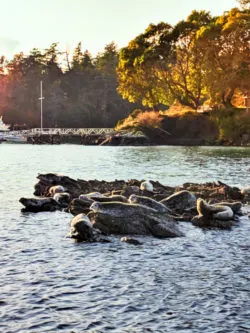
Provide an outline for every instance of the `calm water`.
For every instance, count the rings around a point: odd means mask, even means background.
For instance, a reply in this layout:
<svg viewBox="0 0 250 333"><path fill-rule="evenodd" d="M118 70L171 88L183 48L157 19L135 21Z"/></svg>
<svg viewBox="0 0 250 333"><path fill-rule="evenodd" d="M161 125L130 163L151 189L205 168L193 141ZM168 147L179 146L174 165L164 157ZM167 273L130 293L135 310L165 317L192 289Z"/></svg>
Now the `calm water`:
<svg viewBox="0 0 250 333"><path fill-rule="evenodd" d="M72 145L42 146L0 144L0 151L0 297L0 332L8 333L21 332L130 332L181 332L190 333L203 332L216 333L250 332L250 221L245 216L233 231L203 231L185 223L181 225L187 236L179 239L161 240L149 237L139 239L144 243L140 248L119 242L119 238L114 238L114 242L109 244L78 244L65 237L69 230L70 215L60 212L50 213L24 214L20 212L21 206L18 201L21 196L32 196L37 173L56 172L80 179L154 179L168 185L179 185L185 182L201 182L217 180L240 187L250 184L250 148L188 147L90 147Z"/></svg>

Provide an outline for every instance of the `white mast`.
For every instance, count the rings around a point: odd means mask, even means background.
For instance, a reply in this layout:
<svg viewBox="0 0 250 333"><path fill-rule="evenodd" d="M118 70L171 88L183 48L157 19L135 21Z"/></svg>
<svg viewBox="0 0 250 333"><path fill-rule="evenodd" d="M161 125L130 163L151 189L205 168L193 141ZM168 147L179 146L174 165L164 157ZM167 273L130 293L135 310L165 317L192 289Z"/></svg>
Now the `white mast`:
<svg viewBox="0 0 250 333"><path fill-rule="evenodd" d="M43 93L43 81L40 81L40 94L41 94L39 99L41 102L41 134L43 130L43 98L44 100Z"/></svg>

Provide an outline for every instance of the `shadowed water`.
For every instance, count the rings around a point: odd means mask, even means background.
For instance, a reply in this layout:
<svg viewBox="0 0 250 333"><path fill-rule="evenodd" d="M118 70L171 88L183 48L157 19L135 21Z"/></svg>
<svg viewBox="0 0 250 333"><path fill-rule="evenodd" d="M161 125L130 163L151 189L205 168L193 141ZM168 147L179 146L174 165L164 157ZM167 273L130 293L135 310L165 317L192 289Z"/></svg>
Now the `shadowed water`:
<svg viewBox="0 0 250 333"><path fill-rule="evenodd" d="M138 237L144 244L138 247L119 242L119 236L109 244L99 244L75 243L66 237L69 230L70 215L62 212L30 214L20 212L21 206L18 201L21 196L32 196L37 173L58 172L75 178L107 180L136 178L157 180L167 185L179 185L185 182L200 182L220 180L231 185L242 187L250 184L250 148L188 147L89 147L71 145L41 146L0 144L0 151L0 298L0 332L68 332L183 332L187 333L206 332L216 333L250 332L250 239L250 220L245 216L232 231L201 230L186 223L180 224L187 237L165 240L148 237Z"/></svg>

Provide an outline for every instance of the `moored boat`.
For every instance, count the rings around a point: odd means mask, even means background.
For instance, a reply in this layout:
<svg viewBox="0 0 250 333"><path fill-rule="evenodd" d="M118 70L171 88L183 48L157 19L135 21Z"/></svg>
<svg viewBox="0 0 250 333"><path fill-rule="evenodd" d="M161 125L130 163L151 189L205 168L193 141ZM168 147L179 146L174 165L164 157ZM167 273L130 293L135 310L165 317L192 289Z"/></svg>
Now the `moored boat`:
<svg viewBox="0 0 250 333"><path fill-rule="evenodd" d="M26 143L28 138L18 131L10 131L9 128L10 126L5 124L3 121L2 116L0 118L0 144L1 142L20 143Z"/></svg>

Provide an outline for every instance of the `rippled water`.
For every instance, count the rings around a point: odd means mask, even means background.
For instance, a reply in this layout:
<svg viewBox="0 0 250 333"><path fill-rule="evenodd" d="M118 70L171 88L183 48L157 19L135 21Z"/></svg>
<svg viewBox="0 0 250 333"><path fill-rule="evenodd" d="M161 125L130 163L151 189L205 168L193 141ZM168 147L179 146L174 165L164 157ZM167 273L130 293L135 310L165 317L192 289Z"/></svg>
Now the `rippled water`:
<svg viewBox="0 0 250 333"><path fill-rule="evenodd" d="M0 151L0 297L0 332L118 332L181 332L190 333L203 332L216 333L250 332L250 222L245 216L232 231L204 231L182 222L182 228L186 234L185 238L164 240L148 237L138 238L144 243L139 248L119 241L119 237L109 244L78 244L66 238L69 228L70 215L61 212L30 214L20 212L21 206L18 201L21 196L32 196L37 173L56 172L82 179L154 179L168 185L179 185L187 181L196 182L220 180L231 185L242 187L250 184L250 148L188 147L96 147L68 145L52 146L40 146L0 144Z"/></svg>

